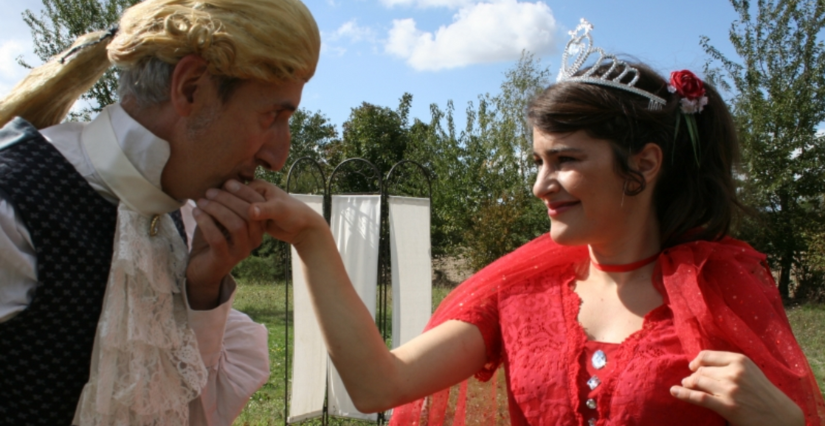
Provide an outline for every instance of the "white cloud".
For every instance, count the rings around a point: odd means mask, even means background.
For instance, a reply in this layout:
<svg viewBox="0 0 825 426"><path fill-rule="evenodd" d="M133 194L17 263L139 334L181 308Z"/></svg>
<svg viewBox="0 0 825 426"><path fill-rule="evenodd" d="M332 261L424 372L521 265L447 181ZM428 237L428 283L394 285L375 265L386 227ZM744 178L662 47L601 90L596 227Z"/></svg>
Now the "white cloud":
<svg viewBox="0 0 825 426"><path fill-rule="evenodd" d="M386 52L404 59L415 69L432 71L460 67L474 64L507 61L518 59L522 51L526 50L539 55L552 52L555 46L556 23L550 8L542 2L528 3L515 0L502 0L493 2L475 4L463 7L455 14L450 25L441 27L433 33L419 30L413 19L394 20L384 47Z"/></svg>
<svg viewBox="0 0 825 426"><path fill-rule="evenodd" d="M363 42L376 43L376 32L371 28L358 25L357 20L353 19L346 22L333 32L322 32L322 47L321 52L327 54L337 56L342 56L348 50L339 44L345 43L352 44Z"/></svg>
<svg viewBox="0 0 825 426"><path fill-rule="evenodd" d="M363 41L374 41L375 37L375 33L371 28L367 27L359 26L356 19L353 19L343 24L335 31L331 33L325 33L326 38L331 41L346 40L350 41L352 43Z"/></svg>
<svg viewBox="0 0 825 426"><path fill-rule="evenodd" d="M322 42L321 47L321 51L320 49L321 54L341 57L346 53L347 49L339 46L335 46L325 42Z"/></svg>
<svg viewBox="0 0 825 426"><path fill-rule="evenodd" d="M17 58L32 50L28 44L19 40L13 39L0 43L0 96L6 95L17 82L27 75L28 70L17 64Z"/></svg>
<svg viewBox="0 0 825 426"><path fill-rule="evenodd" d="M452 9L456 9L467 6L477 2L477 0L380 0L382 4L391 8L397 6L415 6L421 8L430 8L443 7Z"/></svg>

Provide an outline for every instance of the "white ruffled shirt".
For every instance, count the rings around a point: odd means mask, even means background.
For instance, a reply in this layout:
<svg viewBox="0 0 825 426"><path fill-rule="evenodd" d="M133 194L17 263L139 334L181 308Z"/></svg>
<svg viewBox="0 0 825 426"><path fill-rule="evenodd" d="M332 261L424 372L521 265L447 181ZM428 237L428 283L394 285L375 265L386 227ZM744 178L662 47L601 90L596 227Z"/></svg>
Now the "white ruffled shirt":
<svg viewBox="0 0 825 426"><path fill-rule="evenodd" d="M221 303L217 308L206 311L187 310L189 324L195 333L201 355L208 372L207 383L200 396L190 403L190 425L230 425L244 407L250 396L268 380L269 364L266 327L253 322L244 314L231 309L236 285L230 276L222 282ZM37 285L35 252L29 233L9 201L0 192L0 323L7 321L27 307ZM130 117L118 103L106 108L118 143L129 161L149 184L160 188L161 173L170 155L169 143L158 138ZM64 123L40 131L76 169L101 196L115 204L120 201L96 170L83 146L81 135L86 125L82 123ZM194 233L195 223L191 216L191 203L181 209L190 242Z"/></svg>

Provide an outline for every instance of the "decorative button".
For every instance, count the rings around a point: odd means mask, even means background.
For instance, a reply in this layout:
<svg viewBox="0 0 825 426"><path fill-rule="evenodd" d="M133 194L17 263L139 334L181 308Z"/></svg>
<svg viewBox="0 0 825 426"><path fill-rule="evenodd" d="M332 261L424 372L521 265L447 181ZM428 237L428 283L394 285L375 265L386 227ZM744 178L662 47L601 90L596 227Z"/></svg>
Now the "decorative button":
<svg viewBox="0 0 825 426"><path fill-rule="evenodd" d="M586 406L591 409L595 409L597 408L597 404L595 400L591 398L586 401Z"/></svg>
<svg viewBox="0 0 825 426"><path fill-rule="evenodd" d="M595 426L597 422L597 420L592 418L588 421L589 426Z"/></svg>
<svg viewBox="0 0 825 426"><path fill-rule="evenodd" d="M601 350L597 350L593 355L591 361L594 368L598 370L604 368L607 362L606 354Z"/></svg>
<svg viewBox="0 0 825 426"><path fill-rule="evenodd" d="M593 390L601 384L601 383L600 379L596 376L592 376L587 382L587 384L591 390Z"/></svg>
<svg viewBox="0 0 825 426"><path fill-rule="evenodd" d="M159 231L160 221L160 216L158 215L154 215L151 220L150 225L149 234L152 238L153 237L157 235Z"/></svg>

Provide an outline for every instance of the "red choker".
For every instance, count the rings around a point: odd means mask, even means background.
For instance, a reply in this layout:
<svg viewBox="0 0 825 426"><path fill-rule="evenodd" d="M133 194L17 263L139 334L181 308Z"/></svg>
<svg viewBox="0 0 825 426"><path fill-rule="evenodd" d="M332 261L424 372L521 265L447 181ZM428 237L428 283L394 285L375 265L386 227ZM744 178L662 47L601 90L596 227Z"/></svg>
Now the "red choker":
<svg viewBox="0 0 825 426"><path fill-rule="evenodd" d="M652 256L632 263L627 264L611 265L600 264L595 261L591 259L591 264L597 269L606 272L629 272L640 268L654 261L659 257L660 253L657 253Z"/></svg>

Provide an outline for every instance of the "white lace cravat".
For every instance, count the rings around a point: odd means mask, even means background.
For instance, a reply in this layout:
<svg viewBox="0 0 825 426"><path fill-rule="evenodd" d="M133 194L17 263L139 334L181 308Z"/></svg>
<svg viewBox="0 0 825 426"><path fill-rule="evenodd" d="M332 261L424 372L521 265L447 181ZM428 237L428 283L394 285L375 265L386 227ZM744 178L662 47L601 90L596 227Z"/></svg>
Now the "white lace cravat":
<svg viewBox="0 0 825 426"><path fill-rule="evenodd" d="M187 322L187 313L180 286L184 278L187 261L187 249L169 215L161 215L157 236L148 236L151 217L135 212L120 203L111 269L101 317L98 324L98 344L92 358L90 380L84 388L78 408L81 425L188 425L188 402L197 397L206 383L207 373L200 356L195 336Z"/></svg>
<svg viewBox="0 0 825 426"><path fill-rule="evenodd" d="M185 301L181 292L187 264L187 248L168 213L181 205L144 178L129 161L118 144L110 122L108 111L104 109L98 117L84 129L82 137L84 148L99 175L120 200L111 267L92 355L89 381L84 388L76 411L75 422L81 425L166 426L188 426L189 402L198 396L205 385L208 376L199 352L195 334L188 325ZM157 233L150 233L150 227L156 225ZM159 222L151 223L156 216Z"/></svg>

